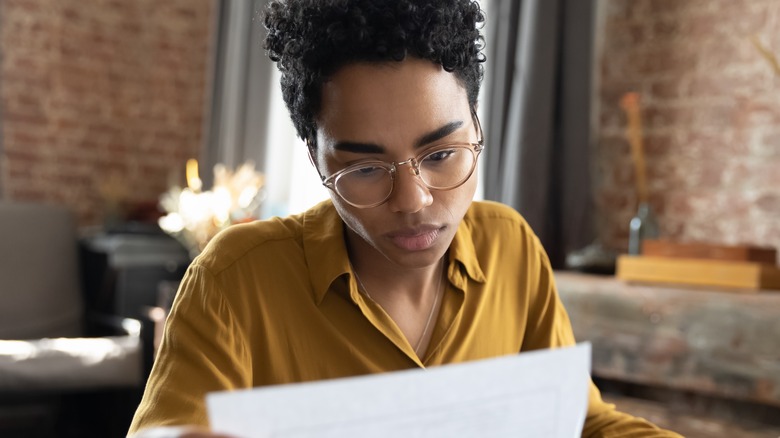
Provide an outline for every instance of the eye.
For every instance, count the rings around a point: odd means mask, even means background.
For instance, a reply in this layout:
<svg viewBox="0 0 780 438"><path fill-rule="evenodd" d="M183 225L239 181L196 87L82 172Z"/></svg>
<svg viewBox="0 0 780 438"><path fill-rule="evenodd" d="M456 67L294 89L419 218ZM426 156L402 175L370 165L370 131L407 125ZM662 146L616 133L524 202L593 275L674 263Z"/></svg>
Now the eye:
<svg viewBox="0 0 780 438"><path fill-rule="evenodd" d="M382 177L387 171L384 167L380 166L370 165L364 166L353 169L346 174L349 178L359 178L363 179L374 178Z"/></svg>
<svg viewBox="0 0 780 438"><path fill-rule="evenodd" d="M367 166L369 167L364 167L356 169L355 168L355 172L361 175L369 175L373 174L382 170L382 168L375 166Z"/></svg>
<svg viewBox="0 0 780 438"><path fill-rule="evenodd" d="M454 149L448 149L444 150L440 150L432 153L424 157L423 161L430 162L440 162L445 160L449 158L454 155L457 151Z"/></svg>

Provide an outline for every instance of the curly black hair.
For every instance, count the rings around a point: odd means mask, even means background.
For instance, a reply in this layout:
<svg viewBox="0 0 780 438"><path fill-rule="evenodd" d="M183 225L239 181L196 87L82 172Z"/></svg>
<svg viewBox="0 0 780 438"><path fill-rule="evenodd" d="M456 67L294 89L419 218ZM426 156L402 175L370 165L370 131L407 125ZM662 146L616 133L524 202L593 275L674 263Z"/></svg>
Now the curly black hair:
<svg viewBox="0 0 780 438"><path fill-rule="evenodd" d="M268 32L264 45L270 59L276 62L280 71L283 96L298 134L311 148L316 148L316 117L320 111L322 83L342 66L355 62L375 62L402 61L408 55L431 61L440 65L447 71L454 73L466 90L470 106L474 109L483 75L484 40L479 31L485 16L475 0L275 0L268 5L263 18Z"/></svg>

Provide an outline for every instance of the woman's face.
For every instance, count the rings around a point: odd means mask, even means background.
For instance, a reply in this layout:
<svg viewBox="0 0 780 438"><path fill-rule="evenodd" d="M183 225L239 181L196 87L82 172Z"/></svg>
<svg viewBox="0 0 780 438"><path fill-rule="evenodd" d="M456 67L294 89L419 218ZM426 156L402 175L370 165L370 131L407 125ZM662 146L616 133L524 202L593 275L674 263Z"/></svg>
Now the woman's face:
<svg viewBox="0 0 780 438"><path fill-rule="evenodd" d="M408 57L405 61L376 64L351 64L340 69L323 85L321 110L318 117L316 163L320 173L326 177L350 165L369 159L397 162L408 160L431 146L449 143L472 143L477 141L478 134L471 115L466 92L454 75L431 62ZM402 268L420 268L437 263L447 250L472 200L477 184L476 171L462 186L446 191L428 189L406 164L397 170L393 191L386 203L370 208L356 208L331 191L333 203L346 225L347 245L353 258L381 261L380 256Z"/></svg>

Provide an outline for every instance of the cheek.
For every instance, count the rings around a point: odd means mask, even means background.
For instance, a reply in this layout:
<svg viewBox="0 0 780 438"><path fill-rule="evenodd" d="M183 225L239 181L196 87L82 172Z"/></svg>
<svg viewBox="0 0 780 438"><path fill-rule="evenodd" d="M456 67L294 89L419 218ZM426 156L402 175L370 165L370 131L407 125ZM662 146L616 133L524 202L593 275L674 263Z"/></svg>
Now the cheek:
<svg viewBox="0 0 780 438"><path fill-rule="evenodd" d="M478 184L478 174L476 168L471 176L464 184L465 191L467 192L467 198L469 203L473 200Z"/></svg>
<svg viewBox="0 0 780 438"><path fill-rule="evenodd" d="M478 181L477 182L476 171L463 185L453 190L441 193L441 199L443 203L447 205L447 208L455 221L459 221L463 218L475 195Z"/></svg>
<svg viewBox="0 0 780 438"><path fill-rule="evenodd" d="M369 230L368 225L372 223L376 220L371 218L368 209L366 210L357 209L344 202L338 195L331 193L331 198L338 213L347 227L364 238L368 238Z"/></svg>

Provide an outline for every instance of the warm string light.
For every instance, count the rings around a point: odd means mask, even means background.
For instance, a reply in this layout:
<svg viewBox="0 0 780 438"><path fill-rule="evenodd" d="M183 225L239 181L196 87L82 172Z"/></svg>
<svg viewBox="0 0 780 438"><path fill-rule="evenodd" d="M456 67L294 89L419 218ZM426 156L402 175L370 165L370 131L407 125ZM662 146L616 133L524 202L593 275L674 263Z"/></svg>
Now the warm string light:
<svg viewBox="0 0 780 438"><path fill-rule="evenodd" d="M198 168L198 161L195 159L189 159L186 164L186 178L187 184L190 189L195 192L199 192L202 187L202 181L199 177Z"/></svg>
<svg viewBox="0 0 780 438"><path fill-rule="evenodd" d="M243 164L234 173L219 163L214 169L214 186L212 190L202 191L202 182L199 177L197 160L191 159L186 162L187 188L173 187L161 196L160 204L167 214L159 219L159 224L162 229L180 240L195 255L200 252L214 235L224 228L234 223L257 219L259 207L262 201L262 189L265 181L262 173L255 171L254 163L250 162Z"/></svg>

